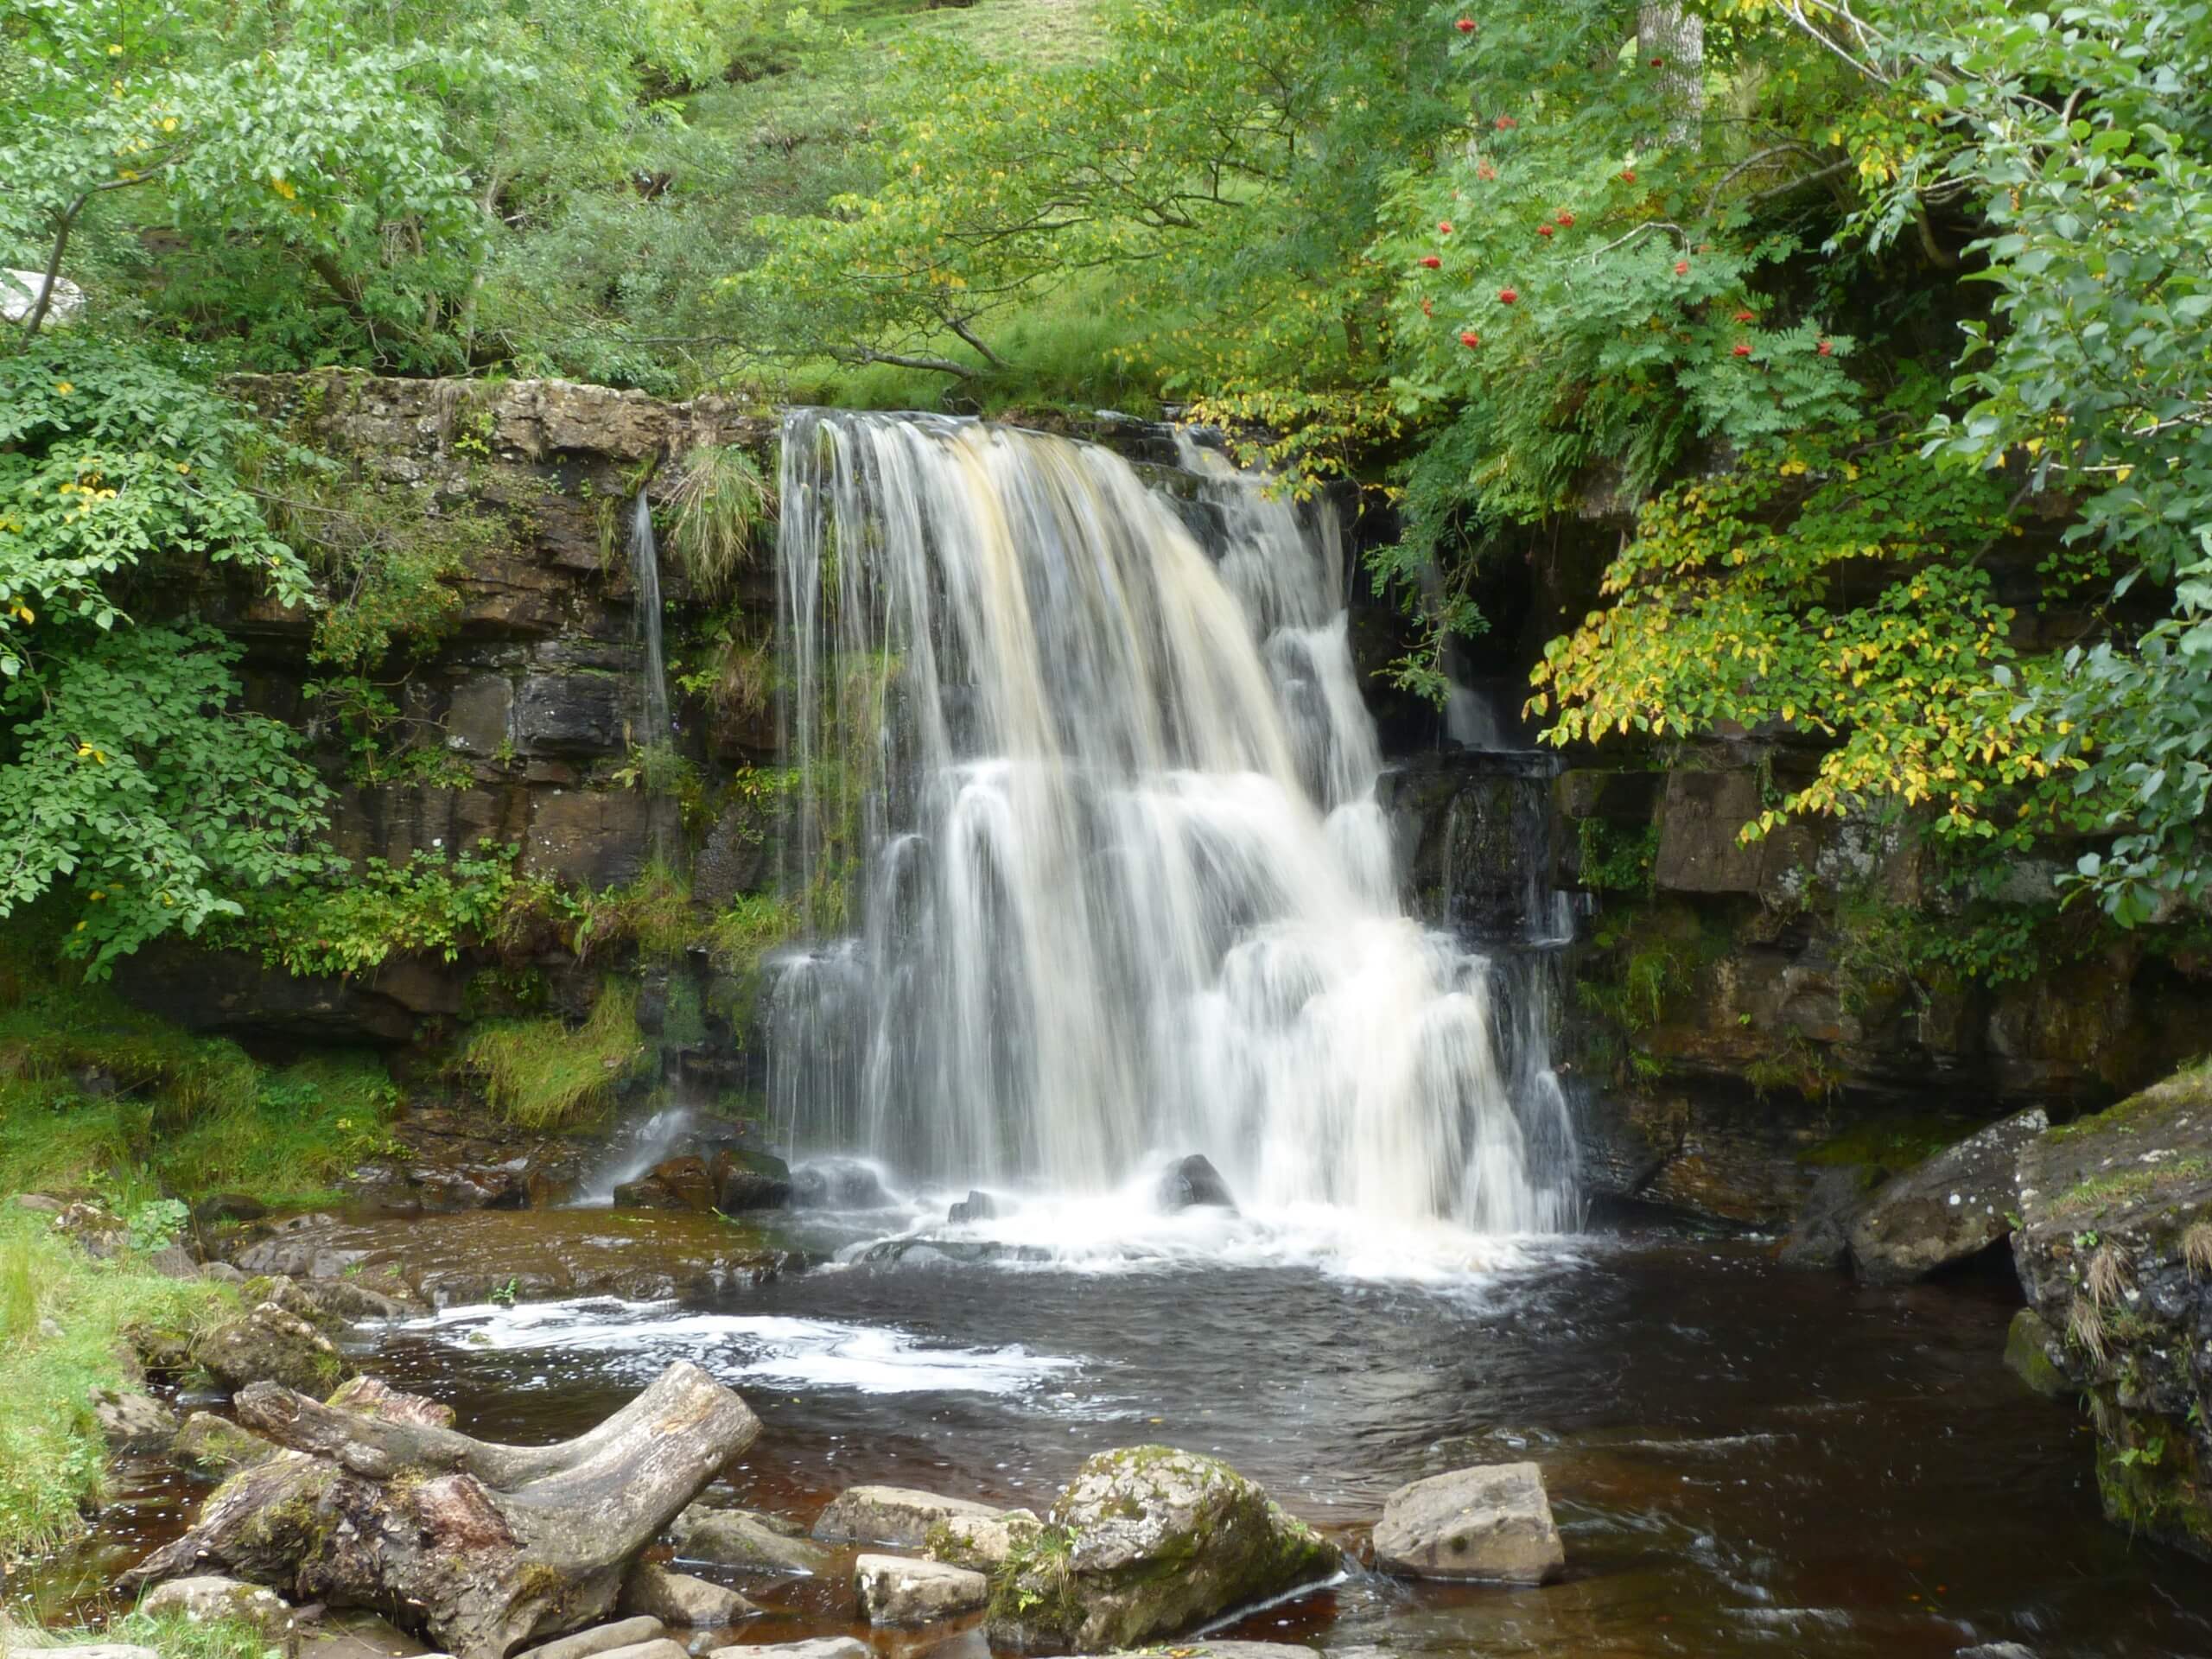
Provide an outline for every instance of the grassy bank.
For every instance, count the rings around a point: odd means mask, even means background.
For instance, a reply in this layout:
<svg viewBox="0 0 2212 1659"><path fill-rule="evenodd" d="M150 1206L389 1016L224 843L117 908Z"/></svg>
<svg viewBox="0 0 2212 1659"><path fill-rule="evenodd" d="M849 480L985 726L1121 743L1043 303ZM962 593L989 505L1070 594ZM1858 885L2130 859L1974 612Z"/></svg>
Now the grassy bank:
<svg viewBox="0 0 2212 1659"><path fill-rule="evenodd" d="M254 1627L232 1620L195 1621L175 1615L157 1618L134 1613L115 1619L104 1627L46 1630L0 1618L0 1659L16 1652L65 1652L69 1648L87 1643L126 1643L151 1648L168 1659L261 1659L270 1651L270 1644Z"/></svg>
<svg viewBox="0 0 2212 1659"><path fill-rule="evenodd" d="M99 1498L105 1477L106 1451L89 1405L94 1389L123 1387L129 1332L137 1326L190 1334L233 1305L235 1298L222 1286L172 1280L150 1271L137 1255L97 1262L53 1230L48 1216L16 1210L11 1204L0 1209L0 1559L18 1558L48 1548L79 1528L82 1507Z"/></svg>

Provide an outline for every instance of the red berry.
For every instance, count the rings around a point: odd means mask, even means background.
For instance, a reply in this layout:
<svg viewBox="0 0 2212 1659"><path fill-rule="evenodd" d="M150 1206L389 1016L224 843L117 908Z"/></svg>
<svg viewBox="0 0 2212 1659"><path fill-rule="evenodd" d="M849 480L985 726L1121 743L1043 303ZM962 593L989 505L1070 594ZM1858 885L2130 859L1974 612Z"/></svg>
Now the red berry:
<svg viewBox="0 0 2212 1659"><path fill-rule="evenodd" d="M1821 356L1826 357L1833 354L1831 343L1827 340L1822 339L1816 346L1816 353Z"/></svg>
<svg viewBox="0 0 2212 1659"><path fill-rule="evenodd" d="M1554 235L1554 227L1548 223L1538 226L1537 233L1541 236L1548 238Z"/></svg>
<svg viewBox="0 0 2212 1659"><path fill-rule="evenodd" d="M1556 214L1556 222L1562 227L1571 227L1575 221L1572 211L1561 210Z"/></svg>
<svg viewBox="0 0 2212 1659"><path fill-rule="evenodd" d="M1419 262L1422 267L1432 270L1440 269L1440 258L1433 255L1422 257Z"/></svg>
<svg viewBox="0 0 2212 1659"><path fill-rule="evenodd" d="M1501 304L1511 305L1516 302L1519 296L1516 289L1510 286L1498 290L1497 298Z"/></svg>
<svg viewBox="0 0 2212 1659"><path fill-rule="evenodd" d="M1733 348L1733 355L1739 358L1751 356L1753 347L1747 342L1738 342Z"/></svg>
<svg viewBox="0 0 2212 1659"><path fill-rule="evenodd" d="M1433 301L1425 296L1421 302L1421 308L1424 315L1433 317Z"/></svg>
<svg viewBox="0 0 2212 1659"><path fill-rule="evenodd" d="M1662 57L1655 57L1649 60L1649 67L1656 69L1663 67L1665 60Z"/></svg>
<svg viewBox="0 0 2212 1659"><path fill-rule="evenodd" d="M1756 315L1749 310L1740 310L1733 315L1733 321L1739 324L1750 324L1756 321Z"/></svg>
<svg viewBox="0 0 2212 1659"><path fill-rule="evenodd" d="M1452 233L1452 227L1449 220L1439 221L1437 228L1440 235L1448 236Z"/></svg>
<svg viewBox="0 0 2212 1659"><path fill-rule="evenodd" d="M1478 178L1485 181L1495 181L1497 175L1495 169L1486 160L1478 163Z"/></svg>
<svg viewBox="0 0 2212 1659"><path fill-rule="evenodd" d="M1619 175L1620 179L1625 183L1634 184L1637 176L1633 168L1623 169Z"/></svg>
<svg viewBox="0 0 2212 1659"><path fill-rule="evenodd" d="M1476 22L1471 18L1463 16L1457 21L1456 29L1464 35L1474 32L1476 29Z"/></svg>
<svg viewBox="0 0 2212 1659"><path fill-rule="evenodd" d="M1480 345L1480 336L1472 331L1463 331L1459 336L1460 342L1465 347L1474 348Z"/></svg>
<svg viewBox="0 0 2212 1659"><path fill-rule="evenodd" d="M1678 260L1674 266L1675 273L1678 276L1683 276L1688 274L1689 268L1688 260Z"/></svg>
<svg viewBox="0 0 2212 1659"><path fill-rule="evenodd" d="M1501 131L1517 128L1517 121L1509 115L1500 115L1495 118L1493 124L1495 129Z"/></svg>

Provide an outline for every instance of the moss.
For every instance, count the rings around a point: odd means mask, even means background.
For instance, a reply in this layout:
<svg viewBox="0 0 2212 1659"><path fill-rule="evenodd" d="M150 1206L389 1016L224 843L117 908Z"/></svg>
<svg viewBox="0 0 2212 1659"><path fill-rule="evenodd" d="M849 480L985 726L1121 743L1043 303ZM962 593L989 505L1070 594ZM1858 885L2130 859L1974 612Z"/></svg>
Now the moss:
<svg viewBox="0 0 2212 1659"><path fill-rule="evenodd" d="M605 984L588 1020L575 1031L556 1018L502 1022L478 1030L463 1052L462 1065L482 1077L489 1103L511 1122L527 1128L550 1129L594 1121L606 1115L620 1084L639 1072L650 1051L636 1021L636 989L610 981Z"/></svg>
<svg viewBox="0 0 2212 1659"><path fill-rule="evenodd" d="M2095 1476L2105 1513L2115 1523L2202 1554L2212 1554L2212 1492L2206 1490L2190 1437L2158 1417L2127 1412L2107 1403L2102 1413Z"/></svg>
<svg viewBox="0 0 2212 1659"><path fill-rule="evenodd" d="M1866 1166L1895 1173L1909 1170L1984 1127L1973 1120L1931 1114L1894 1113L1867 1118L1799 1155L1801 1164L1815 1166Z"/></svg>
<svg viewBox="0 0 2212 1659"><path fill-rule="evenodd" d="M2054 1217L2082 1217L2135 1204L2177 1184L2195 1181L2212 1173L2212 1166L2203 1157L2190 1155L2158 1165L2103 1173L2086 1179L2060 1196L2051 1205Z"/></svg>
<svg viewBox="0 0 2212 1659"><path fill-rule="evenodd" d="M2065 1376L2048 1357L2047 1347L2051 1334L2048 1324L2031 1309L2023 1308L2016 1313L2009 1328L2005 1355L2005 1363L2031 1390L2048 1398L2057 1398L2067 1393L2070 1386Z"/></svg>

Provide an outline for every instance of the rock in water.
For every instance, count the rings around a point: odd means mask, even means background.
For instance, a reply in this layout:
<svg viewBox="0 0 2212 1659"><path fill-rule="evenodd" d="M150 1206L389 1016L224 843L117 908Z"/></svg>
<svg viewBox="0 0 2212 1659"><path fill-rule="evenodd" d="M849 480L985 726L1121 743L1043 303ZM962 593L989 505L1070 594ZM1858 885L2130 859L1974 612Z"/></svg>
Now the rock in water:
<svg viewBox="0 0 2212 1659"><path fill-rule="evenodd" d="M2014 1167L2021 1148L2049 1127L2046 1115L2037 1108L1992 1125L1890 1180L1872 1195L1849 1230L1852 1257L1861 1277L1874 1284L1902 1284L1969 1258L2008 1236L2019 1201Z"/></svg>
<svg viewBox="0 0 2212 1659"><path fill-rule="evenodd" d="M813 1527L813 1536L818 1540L886 1544L912 1548L924 1546L932 1529L952 1519L996 1520L1002 1512L985 1504L914 1490L885 1486L857 1486L842 1492L823 1510Z"/></svg>
<svg viewBox="0 0 2212 1659"><path fill-rule="evenodd" d="M224 1577L205 1575L173 1580L151 1589L141 1602L139 1611L150 1616L181 1615L195 1624L221 1619L245 1624L257 1630L267 1642L282 1645L294 1627L294 1611L268 1588Z"/></svg>
<svg viewBox="0 0 2212 1659"><path fill-rule="evenodd" d="M594 1659L600 1656L651 1643L664 1636L664 1628L658 1618L639 1616L583 1630L517 1655L515 1659Z"/></svg>
<svg viewBox="0 0 2212 1659"><path fill-rule="evenodd" d="M732 1589L645 1561L633 1567L620 1595L620 1611L657 1618L671 1626L696 1629L731 1625L761 1613L761 1609Z"/></svg>
<svg viewBox="0 0 2212 1659"><path fill-rule="evenodd" d="M884 1208L892 1202L874 1169L855 1159L827 1159L791 1171L791 1202L794 1207L846 1211Z"/></svg>
<svg viewBox="0 0 2212 1659"><path fill-rule="evenodd" d="M327 1395L353 1371L328 1339L305 1320L267 1301L242 1316L205 1332L194 1349L194 1357L217 1379L235 1391L257 1382L268 1382L319 1398Z"/></svg>
<svg viewBox="0 0 2212 1659"><path fill-rule="evenodd" d="M2021 1226L2012 1237L2012 1255L2030 1306L2044 1324L2041 1355L2063 1375L2069 1393L2087 1394L2096 1433L2096 1479L2107 1518L2128 1529L2212 1560L2212 1067L2183 1071L2096 1116L2047 1133L2030 1143L2019 1158Z"/></svg>
<svg viewBox="0 0 2212 1659"><path fill-rule="evenodd" d="M965 1200L955 1203L949 1208L947 1220L950 1224L968 1224L995 1218L998 1212L995 1201L988 1192L971 1189Z"/></svg>
<svg viewBox="0 0 2212 1659"><path fill-rule="evenodd" d="M826 1570L835 1560L834 1554L778 1519L742 1510L722 1510L696 1504L679 1516L671 1530L679 1557L758 1573L816 1575Z"/></svg>
<svg viewBox="0 0 2212 1659"><path fill-rule="evenodd" d="M168 1409L146 1395L111 1389L93 1389L88 1399L94 1419L109 1448L118 1452L151 1452L168 1446L177 1433L177 1421Z"/></svg>
<svg viewBox="0 0 2212 1659"><path fill-rule="evenodd" d="M768 1154L727 1147L716 1154L712 1173L716 1194L715 1207L724 1214L737 1215L786 1206L792 1198L791 1172L782 1160Z"/></svg>
<svg viewBox="0 0 2212 1659"><path fill-rule="evenodd" d="M1559 1576L1564 1567L1564 1554L1537 1465L1526 1462L1459 1470L1408 1484L1391 1494L1373 1536L1376 1564L1385 1571L1414 1577L1540 1584Z"/></svg>
<svg viewBox="0 0 2212 1659"><path fill-rule="evenodd" d="M1033 1544L1043 1526L1036 1516L1027 1510L1019 1509L988 1516L955 1516L930 1528L925 1541L931 1558L981 1572L991 1572L1004 1565L1013 1555Z"/></svg>
<svg viewBox="0 0 2212 1659"><path fill-rule="evenodd" d="M1056 1501L1045 1530L1012 1557L995 1587L988 1630L993 1645L1034 1652L1128 1648L1188 1630L1241 1605L1326 1579L1340 1564L1338 1548L1275 1506L1262 1490L1217 1459L1156 1446L1110 1451L1090 1458Z"/></svg>
<svg viewBox="0 0 2212 1659"><path fill-rule="evenodd" d="M277 1454L275 1446L209 1412L196 1412L185 1420L168 1451L173 1461L189 1472L213 1478L225 1478L244 1469L257 1465Z"/></svg>
<svg viewBox="0 0 2212 1659"><path fill-rule="evenodd" d="M982 1573L939 1562L864 1553L855 1561L855 1587L860 1611L872 1624L908 1626L932 1623L979 1609L989 1599L989 1582Z"/></svg>
<svg viewBox="0 0 2212 1659"><path fill-rule="evenodd" d="M1183 1159L1171 1167L1163 1179L1159 1193L1159 1205L1165 1211L1174 1212L1197 1206L1219 1207L1234 1211L1236 1207L1223 1178L1205 1156L1195 1154Z"/></svg>
<svg viewBox="0 0 2212 1659"><path fill-rule="evenodd" d="M724 1646L712 1650L707 1659L874 1659L872 1648L852 1637L815 1639L780 1644Z"/></svg>

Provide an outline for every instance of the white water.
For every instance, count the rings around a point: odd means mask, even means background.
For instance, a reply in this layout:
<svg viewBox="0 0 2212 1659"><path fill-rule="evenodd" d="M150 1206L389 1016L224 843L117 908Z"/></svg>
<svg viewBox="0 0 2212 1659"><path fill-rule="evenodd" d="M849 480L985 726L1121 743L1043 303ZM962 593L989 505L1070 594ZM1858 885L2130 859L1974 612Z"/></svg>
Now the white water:
<svg viewBox="0 0 2212 1659"><path fill-rule="evenodd" d="M670 744L674 734L664 658L663 604L657 541L648 499L642 489L633 499L629 541L641 651L640 729L632 734L632 748L647 753ZM652 855L662 866L674 866L681 852L680 811L673 797L648 783L648 827Z"/></svg>
<svg viewBox="0 0 2212 1659"><path fill-rule="evenodd" d="M1109 451L1033 434L940 418L800 412L785 430L781 549L789 753L804 776L793 874L820 940L783 963L771 988L772 1084L779 1126L796 1151L866 1150L921 1182L1055 1192L1064 1230L1108 1224L1165 1159L1205 1152L1248 1211L1380 1240L1373 1228L1554 1230L1573 1219L1572 1141L1537 1020L1504 1005L1497 966L1402 913L1388 823L1374 797L1381 761L1347 647L1342 562L1332 518L1300 510L1186 442L1181 474L1147 480Z"/></svg>

